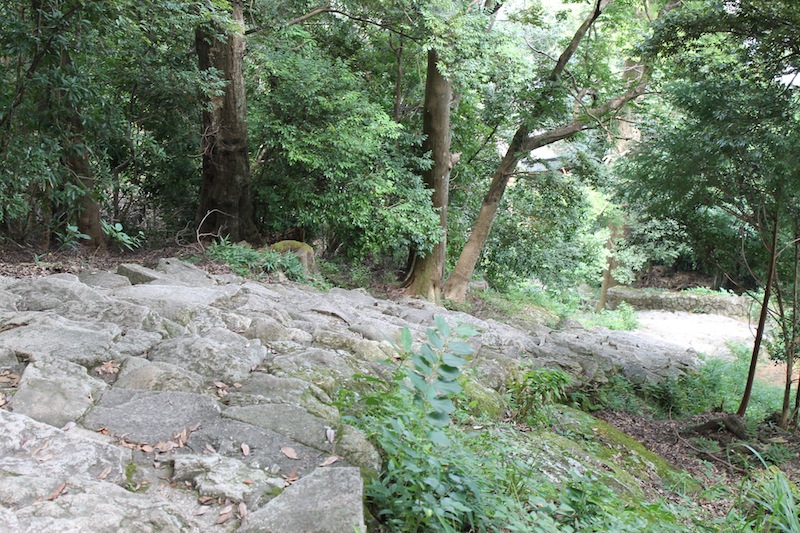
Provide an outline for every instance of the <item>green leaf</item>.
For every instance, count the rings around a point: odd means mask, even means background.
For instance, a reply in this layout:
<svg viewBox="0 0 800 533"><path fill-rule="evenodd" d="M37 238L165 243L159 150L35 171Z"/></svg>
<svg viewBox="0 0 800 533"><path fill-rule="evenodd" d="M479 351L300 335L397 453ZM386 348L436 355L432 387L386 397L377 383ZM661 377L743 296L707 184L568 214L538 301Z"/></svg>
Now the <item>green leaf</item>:
<svg viewBox="0 0 800 533"><path fill-rule="evenodd" d="M446 380L454 380L458 378L461 373L458 368L443 364L438 367L437 371L440 376Z"/></svg>
<svg viewBox="0 0 800 533"><path fill-rule="evenodd" d="M449 337L451 332L449 326L444 318L438 315L434 316L437 329L443 337Z"/></svg>
<svg viewBox="0 0 800 533"><path fill-rule="evenodd" d="M469 324L465 323L461 323L456 327L455 331L455 335L462 338L467 338L475 336L479 333L477 329L473 326Z"/></svg>
<svg viewBox="0 0 800 533"><path fill-rule="evenodd" d="M448 447L452 444L450 440L445 433L439 430L433 430L428 433L428 439L432 442L443 447Z"/></svg>
<svg viewBox="0 0 800 533"><path fill-rule="evenodd" d="M439 394L446 395L452 395L460 393L463 389L461 385L456 381L449 380L445 380L438 378L432 383L434 388Z"/></svg>
<svg viewBox="0 0 800 533"><path fill-rule="evenodd" d="M408 376L413 385L416 390L424 396L427 396L427 392L430 387L425 378L425 377L414 371L409 369L408 372Z"/></svg>
<svg viewBox="0 0 800 533"><path fill-rule="evenodd" d="M456 354L461 355L472 355L474 351L472 347L464 341L460 341L456 340L449 344L448 349Z"/></svg>
<svg viewBox="0 0 800 533"><path fill-rule="evenodd" d="M401 346L404 352L409 353L412 347L413 341L411 333L408 327L404 327L401 333L400 342L401 340Z"/></svg>
<svg viewBox="0 0 800 533"><path fill-rule="evenodd" d="M432 329L428 329L427 332L428 338L430 343L435 349L440 350L444 348L444 342L442 338L436 331Z"/></svg>
<svg viewBox="0 0 800 533"><path fill-rule="evenodd" d="M437 355L433 350L428 344L424 344L421 348L420 352L423 357L432 365L438 364L439 359Z"/></svg>
<svg viewBox="0 0 800 533"><path fill-rule="evenodd" d="M447 414L436 411L428 413L426 417L429 423L436 427L444 427L448 426L451 422L450 418Z"/></svg>
<svg viewBox="0 0 800 533"><path fill-rule="evenodd" d="M437 412L442 413L449 414L454 412L456 408L452 401L448 398L433 398L430 402L432 408Z"/></svg>
<svg viewBox="0 0 800 533"><path fill-rule="evenodd" d="M433 368L422 356L418 354L414 354L412 357L412 361L414 368L422 374L426 376L430 376L433 372Z"/></svg>
<svg viewBox="0 0 800 533"><path fill-rule="evenodd" d="M452 367L457 367L465 365L468 361L465 359L456 355L450 353L446 353L442 355L442 362L446 365Z"/></svg>

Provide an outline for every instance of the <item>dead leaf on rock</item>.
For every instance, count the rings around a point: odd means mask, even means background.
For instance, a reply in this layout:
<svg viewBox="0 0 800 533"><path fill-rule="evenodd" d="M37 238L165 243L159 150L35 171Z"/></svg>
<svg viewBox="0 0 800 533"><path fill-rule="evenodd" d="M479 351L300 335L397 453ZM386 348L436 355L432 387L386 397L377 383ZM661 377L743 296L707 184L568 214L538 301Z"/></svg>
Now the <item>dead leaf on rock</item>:
<svg viewBox="0 0 800 533"><path fill-rule="evenodd" d="M200 422L198 422L190 427L189 429L189 433L191 433L199 429L202 425L202 421Z"/></svg>
<svg viewBox="0 0 800 533"><path fill-rule="evenodd" d="M95 431L97 432L104 435L108 435L109 433L109 432L108 428L104 427L102 427Z"/></svg>
<svg viewBox="0 0 800 533"><path fill-rule="evenodd" d="M251 480L244 480L243 483L247 485L252 485L254 482Z"/></svg>
<svg viewBox="0 0 800 533"><path fill-rule="evenodd" d="M112 361L107 361L94 368L94 372L95 372L99 375L110 375L118 373L120 370L120 365Z"/></svg>
<svg viewBox="0 0 800 533"><path fill-rule="evenodd" d="M198 516L206 514L210 508L209 506L200 506L194 513L195 516Z"/></svg>
<svg viewBox="0 0 800 533"><path fill-rule="evenodd" d="M208 453L214 454L216 453L216 449L215 451L214 447L207 443L205 446L205 451L209 452Z"/></svg>
<svg viewBox="0 0 800 533"><path fill-rule="evenodd" d="M53 458L55 457L55 455L51 453L49 453L43 456L37 457L36 456L36 460L41 463L48 461Z"/></svg>
<svg viewBox="0 0 800 533"><path fill-rule="evenodd" d="M229 388L228 385L223 382L219 381L217 381L213 382L213 384L216 388L224 390L226 390Z"/></svg>
<svg viewBox="0 0 800 533"><path fill-rule="evenodd" d="M73 421L68 421L61 429L61 431L67 432L68 431L76 426L76 423Z"/></svg>
<svg viewBox="0 0 800 533"><path fill-rule="evenodd" d="M149 453L153 452L154 450L153 446L152 446L148 444L144 444L139 447L139 448L142 452Z"/></svg>
<svg viewBox="0 0 800 533"><path fill-rule="evenodd" d="M3 370L0 374L0 383L9 385L7 386L16 387L20 380L20 376L14 373L9 370Z"/></svg>
<svg viewBox="0 0 800 533"><path fill-rule="evenodd" d="M205 505L214 500L214 497L206 496L200 496L198 499L198 500L201 504Z"/></svg>
<svg viewBox="0 0 800 533"><path fill-rule="evenodd" d="M169 441L163 441L158 443L154 446L155 450L160 451L158 452L164 453L168 452L179 446L175 442Z"/></svg>
<svg viewBox="0 0 800 533"><path fill-rule="evenodd" d="M334 455L330 456L322 462L319 466L321 467L325 467L330 465L333 464L341 459L341 457Z"/></svg>
<svg viewBox="0 0 800 533"><path fill-rule="evenodd" d="M216 520L215 523L217 525L223 524L233 517L233 512L225 514L220 514Z"/></svg>
<svg viewBox="0 0 800 533"><path fill-rule="evenodd" d="M111 466L107 466L98 476L98 480L102 481L106 479L108 475L111 471Z"/></svg>
<svg viewBox="0 0 800 533"><path fill-rule="evenodd" d="M299 480L299 476L297 468L287 475L282 476L284 479L287 486L288 486Z"/></svg>
<svg viewBox="0 0 800 533"><path fill-rule="evenodd" d="M31 454L31 456L35 456L49 447L50 443L49 439L42 444L36 448L35 448Z"/></svg>
<svg viewBox="0 0 800 533"><path fill-rule="evenodd" d="M67 486L67 482L66 481L62 483L47 497L47 500L51 501L55 499L64 491Z"/></svg>
<svg viewBox="0 0 800 533"><path fill-rule="evenodd" d="M326 426L326 439L327 439L329 443L333 444L335 440L336 436L336 431L330 427Z"/></svg>
<svg viewBox="0 0 800 533"><path fill-rule="evenodd" d="M234 507L230 504L228 505L227 505L221 510L219 514L221 515L224 514L228 514L232 512L233 508Z"/></svg>
<svg viewBox="0 0 800 533"><path fill-rule="evenodd" d="M295 460L299 460L299 458L295 450L291 447L286 446L281 448L281 451L287 458Z"/></svg>
<svg viewBox="0 0 800 533"><path fill-rule="evenodd" d="M238 504L238 513L240 518L244 519L248 514L248 510L246 505L243 501Z"/></svg>
<svg viewBox="0 0 800 533"><path fill-rule="evenodd" d="M246 443L242 443L241 445L241 449L244 456L249 456L250 452L250 447Z"/></svg>

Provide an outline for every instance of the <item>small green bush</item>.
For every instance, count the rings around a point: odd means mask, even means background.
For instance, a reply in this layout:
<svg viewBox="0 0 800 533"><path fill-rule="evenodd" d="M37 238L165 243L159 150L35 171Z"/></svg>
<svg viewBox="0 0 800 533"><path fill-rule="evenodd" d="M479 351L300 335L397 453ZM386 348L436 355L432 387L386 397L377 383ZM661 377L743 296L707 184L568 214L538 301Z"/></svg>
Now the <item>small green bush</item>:
<svg viewBox="0 0 800 533"><path fill-rule="evenodd" d="M302 264L297 256L291 253L283 254L268 248L256 249L249 246L230 243L226 238L208 245L205 252L208 258L221 261L229 266L237 274L244 277L252 277L258 279L269 273L281 272L289 279L295 281L306 281L306 276Z"/></svg>

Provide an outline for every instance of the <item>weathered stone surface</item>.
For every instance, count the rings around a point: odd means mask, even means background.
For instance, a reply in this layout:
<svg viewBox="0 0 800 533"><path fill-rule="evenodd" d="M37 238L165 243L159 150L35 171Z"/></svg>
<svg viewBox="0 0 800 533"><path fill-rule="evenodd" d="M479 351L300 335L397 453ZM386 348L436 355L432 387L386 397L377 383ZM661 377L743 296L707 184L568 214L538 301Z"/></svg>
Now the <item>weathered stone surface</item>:
<svg viewBox="0 0 800 533"><path fill-rule="evenodd" d="M21 313L8 320L3 320L0 314L0 322L11 329L0 331L0 348L6 348L32 361L47 356L69 360L87 367L93 367L103 362L120 357L115 345L115 338L122 332L118 326L111 324L99 324L76 322L48 313Z"/></svg>
<svg viewBox="0 0 800 533"><path fill-rule="evenodd" d="M239 531L243 533L344 533L365 532L363 509L363 490L359 470L355 468L319 468L309 475L301 479L285 489L282 494L260 509L249 515Z"/></svg>
<svg viewBox="0 0 800 533"><path fill-rule="evenodd" d="M245 379L253 369L264 361L268 354L264 346L257 340L249 340L224 328L213 328L200 335L186 336L165 341L154 347L148 355L148 359L172 364L201 375L213 381L222 381L231 384Z"/></svg>
<svg viewBox="0 0 800 533"><path fill-rule="evenodd" d="M167 277L156 271L138 264L120 264L117 268L117 274L126 278L127 278L132 285L145 284L156 281L167 279ZM174 280L174 284L179 284L180 280Z"/></svg>
<svg viewBox="0 0 800 533"><path fill-rule="evenodd" d="M130 357L123 363L114 387L120 389L131 389L157 391L178 391L196 393L201 393L204 389L204 378L196 373L165 362L152 362L140 357Z"/></svg>
<svg viewBox="0 0 800 533"><path fill-rule="evenodd" d="M174 473L173 478L177 481L190 481L202 496L229 498L235 501L244 501L251 508L258 508L281 492L285 486L285 482L283 478L266 474L263 470L249 467L241 461L216 454L206 455L187 454L174 456Z"/></svg>
<svg viewBox="0 0 800 533"><path fill-rule="evenodd" d="M123 483L125 478L125 466L130 460L131 455L129 450L80 437L34 420L24 415L0 410L0 486L6 476L17 476L46 478L59 482L75 477L94 479L102 478L109 483Z"/></svg>
<svg viewBox="0 0 800 533"><path fill-rule="evenodd" d="M84 427L95 430L106 428L111 434L124 437L127 441L139 444L155 444L172 439L174 435L188 429L214 420L220 416L220 408L212 396L178 392L142 391L112 388L104 393L96 404L86 415L81 422Z"/></svg>
<svg viewBox="0 0 800 533"><path fill-rule="evenodd" d="M103 271L88 270L82 272L78 275L78 279L83 283L93 288L106 289L112 289L131 285L130 281L127 277L109 272Z"/></svg>
<svg viewBox="0 0 800 533"><path fill-rule="evenodd" d="M177 280L192 286L208 286L217 284L215 277L203 270L176 258L163 258L159 260L155 270L164 274L171 280Z"/></svg>
<svg viewBox="0 0 800 533"><path fill-rule="evenodd" d="M86 481L81 481L74 484L68 483L66 492L51 500L44 500L25 507L16 512L19 531L30 532L80 532L105 533L188 533L203 531L188 514L167 502L152 498L147 495L130 492L120 487L106 483Z"/></svg>
<svg viewBox="0 0 800 533"><path fill-rule="evenodd" d="M19 310L18 306L22 299L20 296L8 291L4 290L0 290L0 311L15 311Z"/></svg>
<svg viewBox="0 0 800 533"><path fill-rule="evenodd" d="M26 415L36 420L59 428L80 418L92 404L96 396L107 387L106 383L89 375L85 367L65 360L44 357L28 365L22 375L17 391L9 403L10 408L17 413Z"/></svg>
<svg viewBox="0 0 800 533"><path fill-rule="evenodd" d="M69 301L89 302L94 301L103 301L105 297L85 284L79 282L77 277L71 276L74 280L60 278L56 275L38 279L21 281L8 287L8 291L21 297L21 300L16 307L22 311L43 311L55 308Z"/></svg>
<svg viewBox="0 0 800 533"><path fill-rule="evenodd" d="M180 285L155 285L148 283L146 284L139 284L114 290L110 295L117 298L147 307L161 316L169 319L183 326L187 326L191 323L197 309L214 305L217 300L224 301L239 290L237 286L230 286L196 287ZM194 330L198 329L195 325Z"/></svg>
<svg viewBox="0 0 800 533"><path fill-rule="evenodd" d="M333 453L333 448L326 438L326 428L338 423L338 419L326 420L310 414L299 406L288 404L259 404L239 407L235 406L224 409L223 417L241 421L254 426L271 430L289 437L310 447Z"/></svg>
<svg viewBox="0 0 800 533"><path fill-rule="evenodd" d="M330 453L309 447L277 432L228 418L221 418L204 424L190 435L185 450L198 454L210 452L209 447L222 455L235 458L254 468L285 475L295 472L300 476L305 475L313 470L328 457ZM287 447L293 449L297 455L298 459L291 459L280 450ZM248 454L244 455L243 444L247 447ZM177 450L178 454L183 450Z"/></svg>

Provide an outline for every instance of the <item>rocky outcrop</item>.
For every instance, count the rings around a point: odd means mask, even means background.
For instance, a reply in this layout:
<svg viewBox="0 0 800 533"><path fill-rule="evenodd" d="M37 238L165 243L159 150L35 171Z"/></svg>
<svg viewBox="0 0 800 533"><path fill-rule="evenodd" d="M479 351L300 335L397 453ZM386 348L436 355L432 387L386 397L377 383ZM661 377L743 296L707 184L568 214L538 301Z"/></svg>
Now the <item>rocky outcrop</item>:
<svg viewBox="0 0 800 533"><path fill-rule="evenodd" d="M691 368L697 362L694 353L668 344L646 344L629 333L574 328L557 331L542 326L528 331L444 309L420 300L393 301L377 299L363 291L334 289L326 293L292 283L264 284L229 276L214 276L176 259L163 259L154 270L137 265L122 265L117 273L85 272L80 277L64 274L31 280L0 279L0 479L0 531L214 531L349 532L363 529L362 478L380 470L381 457L360 431L344 422L333 402L339 388L364 389L360 375L386 379L385 365L404 326L420 342L438 314L450 323L469 322L481 333L469 341L475 350L468 373L476 380L465 389L481 413L501 415L505 383L519 369L541 366L563 367L580 383L597 384L620 372L634 379L659 380Z"/></svg>

